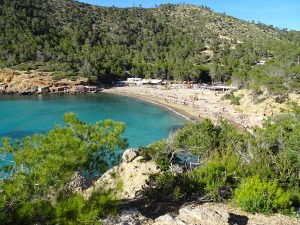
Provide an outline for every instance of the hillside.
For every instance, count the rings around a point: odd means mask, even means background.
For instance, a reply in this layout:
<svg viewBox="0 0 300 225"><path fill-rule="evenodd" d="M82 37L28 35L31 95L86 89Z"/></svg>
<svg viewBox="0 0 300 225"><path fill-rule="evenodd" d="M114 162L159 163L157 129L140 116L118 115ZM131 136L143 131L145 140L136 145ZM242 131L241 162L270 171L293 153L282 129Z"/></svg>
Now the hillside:
<svg viewBox="0 0 300 225"><path fill-rule="evenodd" d="M0 67L22 70L29 70L52 71L57 79L66 77L81 76L88 77L94 81L110 83L118 79L130 76L151 77L180 80L190 80L206 82L233 82L242 86L258 89L262 86L266 86L273 92L299 91L300 68L299 64L300 48L300 32L274 29L274 27L246 22L223 14L216 13L208 8L189 5L173 5L169 4L150 9L138 8L113 8L93 6L70 0L0 0ZM266 65L256 65L260 61L266 61Z"/></svg>

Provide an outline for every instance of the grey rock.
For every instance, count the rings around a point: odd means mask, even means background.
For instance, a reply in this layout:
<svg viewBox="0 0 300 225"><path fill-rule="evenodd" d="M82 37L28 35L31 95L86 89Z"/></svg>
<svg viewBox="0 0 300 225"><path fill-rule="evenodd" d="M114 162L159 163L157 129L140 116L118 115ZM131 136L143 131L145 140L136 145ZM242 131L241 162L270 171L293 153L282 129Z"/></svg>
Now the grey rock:
<svg viewBox="0 0 300 225"><path fill-rule="evenodd" d="M123 153L122 157L122 161L128 163L133 161L138 155L138 154L135 150L131 149L128 149Z"/></svg>
<svg viewBox="0 0 300 225"><path fill-rule="evenodd" d="M148 225L152 224L150 220L143 216L140 212L135 209L130 209L120 213L117 217L111 217L101 220L101 223L104 225Z"/></svg>

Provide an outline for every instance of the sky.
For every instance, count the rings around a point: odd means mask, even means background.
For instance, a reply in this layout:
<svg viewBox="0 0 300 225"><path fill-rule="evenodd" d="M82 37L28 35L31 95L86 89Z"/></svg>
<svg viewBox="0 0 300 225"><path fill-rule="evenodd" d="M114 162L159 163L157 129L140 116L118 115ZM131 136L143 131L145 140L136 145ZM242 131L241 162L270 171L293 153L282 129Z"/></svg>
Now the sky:
<svg viewBox="0 0 300 225"><path fill-rule="evenodd" d="M287 28L291 30L296 30L300 31L300 0L184 0L117 0L78 0L84 2L95 5L106 6L127 7L137 6L141 5L144 7L154 7L157 5L168 3L186 3L196 5L204 5L209 7L213 9L214 11L222 13L224 12L229 15L242 19L250 21L260 22L277 27L282 28Z"/></svg>

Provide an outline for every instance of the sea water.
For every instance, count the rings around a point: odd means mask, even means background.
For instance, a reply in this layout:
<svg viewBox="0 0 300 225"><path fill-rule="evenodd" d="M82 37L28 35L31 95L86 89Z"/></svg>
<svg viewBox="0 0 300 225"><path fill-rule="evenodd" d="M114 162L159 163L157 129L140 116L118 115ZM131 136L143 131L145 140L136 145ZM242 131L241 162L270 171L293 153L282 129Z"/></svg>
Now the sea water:
<svg viewBox="0 0 300 225"><path fill-rule="evenodd" d="M124 137L128 138L129 146L133 148L141 146L146 146L156 141L167 137L177 129L186 123L185 119L167 109L144 101L122 96L110 94L101 93L92 95L64 95L60 96L54 95L16 96L0 96L0 139L4 137L10 137L13 141L38 133L45 133L50 130L56 125L63 125L63 114L67 112L73 112L77 114L80 119L89 123L94 123L101 120L110 119L123 122L127 125Z"/></svg>

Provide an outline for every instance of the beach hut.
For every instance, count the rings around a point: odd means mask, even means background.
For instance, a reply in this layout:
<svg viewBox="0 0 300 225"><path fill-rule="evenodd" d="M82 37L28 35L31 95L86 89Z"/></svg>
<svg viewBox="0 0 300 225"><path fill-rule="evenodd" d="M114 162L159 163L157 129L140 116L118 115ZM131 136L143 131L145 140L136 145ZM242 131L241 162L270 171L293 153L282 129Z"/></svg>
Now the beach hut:
<svg viewBox="0 0 300 225"><path fill-rule="evenodd" d="M142 79L141 81L137 82L138 87L139 86L146 85L152 82L150 81L152 80Z"/></svg>
<svg viewBox="0 0 300 225"><path fill-rule="evenodd" d="M150 81L151 85L157 85L162 84L162 80L158 79L153 79Z"/></svg>
<svg viewBox="0 0 300 225"><path fill-rule="evenodd" d="M127 86L127 81L117 81L116 84L117 87L122 87Z"/></svg>
<svg viewBox="0 0 300 225"><path fill-rule="evenodd" d="M75 85L77 86L73 86L70 90L70 92L74 94L85 93L85 86L81 85Z"/></svg>
<svg viewBox="0 0 300 225"><path fill-rule="evenodd" d="M0 83L0 91L2 91L6 90L7 86L5 83Z"/></svg>
<svg viewBox="0 0 300 225"><path fill-rule="evenodd" d="M42 87L38 87L38 93L46 93L50 92L49 86L40 86Z"/></svg>
<svg viewBox="0 0 300 225"><path fill-rule="evenodd" d="M94 93L98 92L98 87L96 86L84 86L84 92L87 93Z"/></svg>
<svg viewBox="0 0 300 225"><path fill-rule="evenodd" d="M142 78L128 78L126 82L128 86L134 86L138 85L138 83L142 81Z"/></svg>
<svg viewBox="0 0 300 225"><path fill-rule="evenodd" d="M51 93L58 94L67 93L68 91L68 87L66 86L61 86L59 87L51 87L50 90Z"/></svg>
<svg viewBox="0 0 300 225"><path fill-rule="evenodd" d="M235 90L238 88L234 86L226 86L222 85L212 86L203 86L205 85L201 86L201 88L210 90L215 91L223 91L223 92Z"/></svg>

